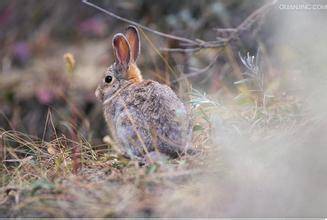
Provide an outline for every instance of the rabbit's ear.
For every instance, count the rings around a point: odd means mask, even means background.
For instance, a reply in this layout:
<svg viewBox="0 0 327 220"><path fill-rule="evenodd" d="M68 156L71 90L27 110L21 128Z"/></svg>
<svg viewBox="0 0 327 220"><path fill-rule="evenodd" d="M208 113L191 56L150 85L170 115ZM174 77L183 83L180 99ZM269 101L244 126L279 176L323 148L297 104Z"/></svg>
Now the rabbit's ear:
<svg viewBox="0 0 327 220"><path fill-rule="evenodd" d="M129 65L131 56L130 47L128 42L124 35L120 33L119 33L114 36L112 43L115 50L115 54L116 60L118 63L119 64L126 68Z"/></svg>
<svg viewBox="0 0 327 220"><path fill-rule="evenodd" d="M135 62L140 52L140 39L138 29L134 26L128 26L127 30L126 31L125 36L126 36L129 43L131 49L131 53L132 61L134 61Z"/></svg>

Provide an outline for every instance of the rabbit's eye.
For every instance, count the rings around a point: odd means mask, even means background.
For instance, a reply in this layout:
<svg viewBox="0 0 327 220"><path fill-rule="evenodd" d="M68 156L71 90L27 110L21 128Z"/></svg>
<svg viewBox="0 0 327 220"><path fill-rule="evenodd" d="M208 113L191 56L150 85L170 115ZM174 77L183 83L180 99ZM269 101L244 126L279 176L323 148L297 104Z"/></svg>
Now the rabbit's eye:
<svg viewBox="0 0 327 220"><path fill-rule="evenodd" d="M111 83L113 79L112 76L108 75L105 77L105 82L107 83Z"/></svg>

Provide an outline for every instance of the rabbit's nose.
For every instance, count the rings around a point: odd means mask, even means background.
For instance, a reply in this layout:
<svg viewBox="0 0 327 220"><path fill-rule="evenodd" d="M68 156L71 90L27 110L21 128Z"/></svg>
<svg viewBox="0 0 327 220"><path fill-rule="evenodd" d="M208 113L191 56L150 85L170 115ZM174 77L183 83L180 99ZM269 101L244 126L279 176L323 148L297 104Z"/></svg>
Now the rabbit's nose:
<svg viewBox="0 0 327 220"><path fill-rule="evenodd" d="M95 95L98 100L103 101L102 99L103 99L99 88L98 87L95 91Z"/></svg>

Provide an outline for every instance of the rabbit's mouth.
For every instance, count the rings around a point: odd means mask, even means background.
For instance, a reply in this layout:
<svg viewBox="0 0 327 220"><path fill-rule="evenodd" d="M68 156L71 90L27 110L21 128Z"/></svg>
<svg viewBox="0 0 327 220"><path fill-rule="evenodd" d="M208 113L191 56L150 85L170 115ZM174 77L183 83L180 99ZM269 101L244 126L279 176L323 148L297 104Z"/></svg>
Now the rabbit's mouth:
<svg viewBox="0 0 327 220"><path fill-rule="evenodd" d="M116 93L113 95L105 98L103 102L103 105L108 104L110 101L111 103L111 101L116 95L115 96Z"/></svg>

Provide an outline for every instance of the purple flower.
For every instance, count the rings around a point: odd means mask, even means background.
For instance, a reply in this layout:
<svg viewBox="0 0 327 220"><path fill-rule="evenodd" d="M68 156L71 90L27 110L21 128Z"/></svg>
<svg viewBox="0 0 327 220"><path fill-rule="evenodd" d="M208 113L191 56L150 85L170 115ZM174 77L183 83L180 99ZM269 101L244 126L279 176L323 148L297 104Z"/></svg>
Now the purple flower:
<svg viewBox="0 0 327 220"><path fill-rule="evenodd" d="M28 43L22 41L14 44L13 49L13 53L14 57L20 61L20 62L25 63L29 58L31 53L30 49L30 45L29 47Z"/></svg>

